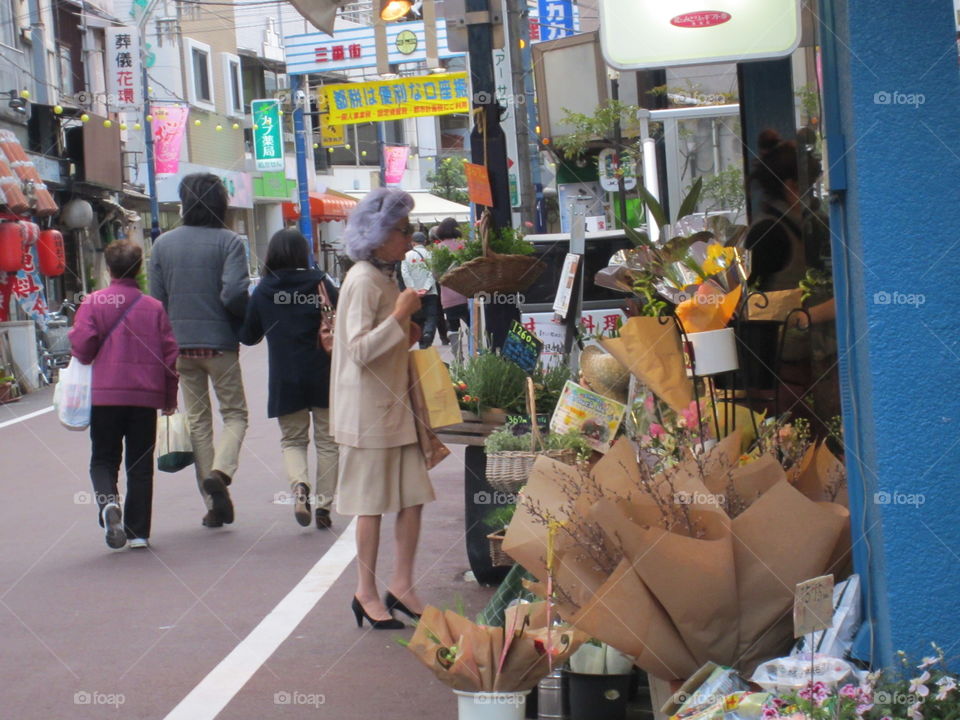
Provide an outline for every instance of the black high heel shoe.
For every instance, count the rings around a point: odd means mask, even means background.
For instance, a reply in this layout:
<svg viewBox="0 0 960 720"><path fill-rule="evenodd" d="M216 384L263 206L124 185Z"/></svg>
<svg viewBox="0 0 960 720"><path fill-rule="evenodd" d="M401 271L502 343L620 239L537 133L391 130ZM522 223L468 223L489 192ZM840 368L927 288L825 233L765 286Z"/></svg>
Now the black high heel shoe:
<svg viewBox="0 0 960 720"><path fill-rule="evenodd" d="M390 612L397 611L404 613L413 620L418 620L421 618L421 614L412 612L409 608L397 598L389 590L385 597L385 605Z"/></svg>
<svg viewBox="0 0 960 720"><path fill-rule="evenodd" d="M351 607L357 622L358 627L362 627L363 619L365 619L369 622L373 629L379 629L396 630L405 628L404 623L391 617L389 620L375 620L369 616L358 599L354 596Z"/></svg>

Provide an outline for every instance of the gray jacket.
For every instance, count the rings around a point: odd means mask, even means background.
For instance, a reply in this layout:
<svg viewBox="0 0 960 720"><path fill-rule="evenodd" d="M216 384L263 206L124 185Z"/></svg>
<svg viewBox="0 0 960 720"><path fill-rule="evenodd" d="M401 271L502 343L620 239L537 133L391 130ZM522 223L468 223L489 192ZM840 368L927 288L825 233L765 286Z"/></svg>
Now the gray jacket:
<svg viewBox="0 0 960 720"><path fill-rule="evenodd" d="M205 348L229 351L238 349L238 330L242 324L248 297L249 277L245 249L238 235L230 229L192 226L182 226L161 234L153 245L149 266L150 294L162 302L168 313L178 343L181 348Z"/></svg>

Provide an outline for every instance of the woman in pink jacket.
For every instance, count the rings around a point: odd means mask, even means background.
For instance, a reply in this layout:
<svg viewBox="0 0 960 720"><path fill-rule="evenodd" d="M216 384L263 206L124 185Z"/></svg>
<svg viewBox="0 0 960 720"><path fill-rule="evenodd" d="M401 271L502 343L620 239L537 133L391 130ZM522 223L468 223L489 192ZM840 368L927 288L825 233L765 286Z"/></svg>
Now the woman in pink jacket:
<svg viewBox="0 0 960 720"><path fill-rule="evenodd" d="M116 549L123 548L129 538L131 548L147 548L150 532L153 480L153 461L158 408L171 415L177 407L178 377L176 371L178 348L168 317L160 302L140 292L136 279L142 264L142 251L138 246L121 240L108 246L103 253L112 278L110 286L87 296L77 312L74 326L69 334L73 356L83 364L93 363L92 408L90 430L92 449L90 472L107 546ZM125 444L127 489L123 512L118 501L118 475Z"/></svg>

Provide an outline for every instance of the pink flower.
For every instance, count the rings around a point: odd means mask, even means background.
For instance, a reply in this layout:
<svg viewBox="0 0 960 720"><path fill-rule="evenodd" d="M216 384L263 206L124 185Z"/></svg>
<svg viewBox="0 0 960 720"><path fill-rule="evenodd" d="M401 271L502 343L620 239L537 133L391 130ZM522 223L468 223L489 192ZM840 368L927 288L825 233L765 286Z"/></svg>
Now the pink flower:
<svg viewBox="0 0 960 720"><path fill-rule="evenodd" d="M654 396L651 394L645 398L644 403L644 407L647 412L653 413L655 410L655 401Z"/></svg>
<svg viewBox="0 0 960 720"><path fill-rule="evenodd" d="M858 689L854 685L850 684L846 684L840 689L839 693L842 697L851 698L856 698L858 694Z"/></svg>
<svg viewBox="0 0 960 720"><path fill-rule="evenodd" d="M826 686L823 682L818 681L812 684L808 684L805 688L798 693L799 697L813 701L819 707L823 702L829 696L829 692Z"/></svg>
<svg viewBox="0 0 960 720"><path fill-rule="evenodd" d="M775 718L779 717L779 711L774 707L770 706L766 706L763 710L763 720L771 720Z"/></svg>
<svg viewBox="0 0 960 720"><path fill-rule="evenodd" d="M662 425L655 423L651 423L648 429L649 435L653 438L657 438L662 436L666 434L666 432Z"/></svg>

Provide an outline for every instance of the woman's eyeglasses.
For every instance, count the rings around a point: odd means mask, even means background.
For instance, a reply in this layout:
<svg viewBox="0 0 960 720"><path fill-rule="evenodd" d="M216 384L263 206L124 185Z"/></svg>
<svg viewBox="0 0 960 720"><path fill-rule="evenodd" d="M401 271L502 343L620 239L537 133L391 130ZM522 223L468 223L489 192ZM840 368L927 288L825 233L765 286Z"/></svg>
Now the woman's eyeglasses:
<svg viewBox="0 0 960 720"><path fill-rule="evenodd" d="M409 224L402 227L393 227L392 229L398 232L400 232L407 236L411 236L414 234L415 230L413 226Z"/></svg>

